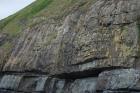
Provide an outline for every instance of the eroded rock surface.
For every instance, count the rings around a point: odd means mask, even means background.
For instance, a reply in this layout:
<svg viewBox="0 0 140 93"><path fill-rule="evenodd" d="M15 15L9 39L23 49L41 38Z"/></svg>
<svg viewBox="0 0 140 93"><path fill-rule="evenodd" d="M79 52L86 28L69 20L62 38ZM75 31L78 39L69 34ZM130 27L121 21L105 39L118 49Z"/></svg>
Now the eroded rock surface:
<svg viewBox="0 0 140 93"><path fill-rule="evenodd" d="M14 93L21 93L25 92L30 93L91 93L139 93L140 91L139 78L140 80L140 71L136 69L139 68L139 34L140 29L139 25L140 9L140 0L97 0L93 3L89 3L89 0L79 2L81 3L69 13L62 18L61 21L58 21L53 18L29 28L25 29L19 38L15 48L14 48L12 53L8 60L4 63L3 63L1 68L3 73L2 76L0 87L3 93L7 93L4 91L11 91ZM12 85L6 85L11 82ZM27 73L32 73L28 76ZM17 73L20 77L20 78L16 75ZM1 83L6 83L2 85Z"/></svg>
<svg viewBox="0 0 140 93"><path fill-rule="evenodd" d="M139 70L129 69L122 69L118 70L115 70L103 72L99 75L98 80L97 90L128 90L126 89L135 90L139 90L139 86L140 74Z"/></svg>

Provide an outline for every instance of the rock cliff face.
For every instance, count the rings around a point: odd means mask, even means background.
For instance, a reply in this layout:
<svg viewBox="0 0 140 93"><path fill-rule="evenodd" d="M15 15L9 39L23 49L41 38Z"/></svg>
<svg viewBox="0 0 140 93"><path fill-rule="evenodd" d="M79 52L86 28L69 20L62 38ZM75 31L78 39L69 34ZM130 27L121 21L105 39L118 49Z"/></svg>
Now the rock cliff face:
<svg viewBox="0 0 140 93"><path fill-rule="evenodd" d="M31 27L28 27L20 33L20 35L15 43L14 41L15 46L5 62L1 62L0 89L1 93L140 93L140 69L139 71L140 63L139 55L140 37L140 0L93 0L77 0L77 4L69 9L68 13L64 15L61 18L53 17L43 22L41 22ZM0 36L0 44L7 39L5 34ZM3 56L0 57L3 59Z"/></svg>

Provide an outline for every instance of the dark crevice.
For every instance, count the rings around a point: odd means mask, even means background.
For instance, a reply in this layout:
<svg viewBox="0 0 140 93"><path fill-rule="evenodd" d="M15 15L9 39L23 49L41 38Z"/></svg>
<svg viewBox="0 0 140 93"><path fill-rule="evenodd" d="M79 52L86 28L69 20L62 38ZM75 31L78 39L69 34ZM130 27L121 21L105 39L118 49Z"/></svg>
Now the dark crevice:
<svg viewBox="0 0 140 93"><path fill-rule="evenodd" d="M111 91L115 93L125 93L136 92L140 92L140 89L136 89L128 88L122 88L120 89L110 89L100 90L96 90L97 93L103 93L103 91Z"/></svg>
<svg viewBox="0 0 140 93"><path fill-rule="evenodd" d="M130 58L135 58L136 59L140 58L140 56L133 56Z"/></svg>
<svg viewBox="0 0 140 93"><path fill-rule="evenodd" d="M129 25L135 22L137 21L135 21L133 22L129 22L123 23L113 24L112 22L108 23L101 23L100 21L99 26L101 26L106 27L118 25L118 26L122 26Z"/></svg>
<svg viewBox="0 0 140 93"><path fill-rule="evenodd" d="M137 22L135 21L133 22L128 22L116 24L111 24L114 25L119 25L123 26L133 24L131 23Z"/></svg>
<svg viewBox="0 0 140 93"><path fill-rule="evenodd" d="M119 89L115 89L115 91L125 91L136 92L140 92L140 89L127 88L123 88Z"/></svg>
<svg viewBox="0 0 140 93"><path fill-rule="evenodd" d="M98 60L107 59L109 57L95 57L87 59L82 62L77 63L75 64L70 65L72 66L81 65L92 62Z"/></svg>
<svg viewBox="0 0 140 93"><path fill-rule="evenodd" d="M96 68L92 68L87 70L81 71L77 71L73 72L75 71L68 73L64 73L53 75L49 75L48 73L38 72L34 73L36 72L30 72L32 71L28 72L23 71L25 72L15 72L17 71L11 72L12 71L6 72L1 72L0 74L1 76L6 75L19 75L31 77L46 76L53 78L65 79L69 79L72 80L85 78L94 77L98 77L99 74L104 71L108 71L118 69L128 69L128 67L112 66L114 67L110 67Z"/></svg>
<svg viewBox="0 0 140 93"><path fill-rule="evenodd" d="M64 73L51 76L51 77L55 77L61 79L71 79L72 80L85 78L94 77L98 77L99 74L104 71L108 71L116 69L129 69L126 67L121 67L115 66L117 67L113 66L115 67L108 67L100 68L96 69L98 68L94 69L96 68L87 70L74 72L68 73Z"/></svg>
<svg viewBox="0 0 140 93"><path fill-rule="evenodd" d="M100 22L99 25L104 27L108 27L114 24L111 23L113 22L105 23L104 23Z"/></svg>
<svg viewBox="0 0 140 93"><path fill-rule="evenodd" d="M48 75L48 73L37 70L33 70L29 71L4 71L0 72L0 75L21 75L34 76L47 75Z"/></svg>
<svg viewBox="0 0 140 93"><path fill-rule="evenodd" d="M20 92L25 93L46 93L43 91L23 91L12 89L8 89L0 88L0 93L10 93L10 92L14 93L12 92L19 93L17 92L22 93Z"/></svg>
<svg viewBox="0 0 140 93"><path fill-rule="evenodd" d="M92 57L94 58L90 58L85 60L84 61L73 64L67 66L74 66L81 65L93 62L97 60L101 60L108 59L108 57ZM130 58L135 58L136 59L140 58L139 56L130 56ZM124 58L122 57L112 57L115 58Z"/></svg>

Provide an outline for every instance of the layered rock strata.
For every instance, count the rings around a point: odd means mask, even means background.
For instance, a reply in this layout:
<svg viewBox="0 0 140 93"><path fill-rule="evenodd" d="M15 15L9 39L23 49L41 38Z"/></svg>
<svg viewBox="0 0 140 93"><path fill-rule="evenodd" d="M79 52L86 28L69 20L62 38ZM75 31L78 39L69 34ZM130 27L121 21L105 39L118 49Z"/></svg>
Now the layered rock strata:
<svg viewBox="0 0 140 93"><path fill-rule="evenodd" d="M139 25L140 17L140 0L97 0L93 3L87 4L88 0L84 0L86 1L81 1L81 4L75 8L63 18L59 21L57 21L53 18L25 30L23 32L16 43L16 45L12 52L12 53L7 62L1 64L1 69L0 88L1 93L140 93L140 73L139 69L140 65L139 60L139 45L140 23Z"/></svg>

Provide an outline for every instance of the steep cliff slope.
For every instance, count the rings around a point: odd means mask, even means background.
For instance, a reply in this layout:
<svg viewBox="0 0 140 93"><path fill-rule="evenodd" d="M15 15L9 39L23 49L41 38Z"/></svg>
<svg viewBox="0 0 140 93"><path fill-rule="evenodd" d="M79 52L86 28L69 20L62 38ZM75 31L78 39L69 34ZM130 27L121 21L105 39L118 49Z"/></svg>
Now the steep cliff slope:
<svg viewBox="0 0 140 93"><path fill-rule="evenodd" d="M49 0L39 0L34 3L20 12L4 20L0 23L1 31L1 35L0 40L1 46L0 50L1 58L0 67L1 71L0 86L0 93L140 93L140 73L139 66L140 68L139 57L139 44L140 24L139 26L140 18L140 0ZM13 30L14 34L9 30Z"/></svg>

